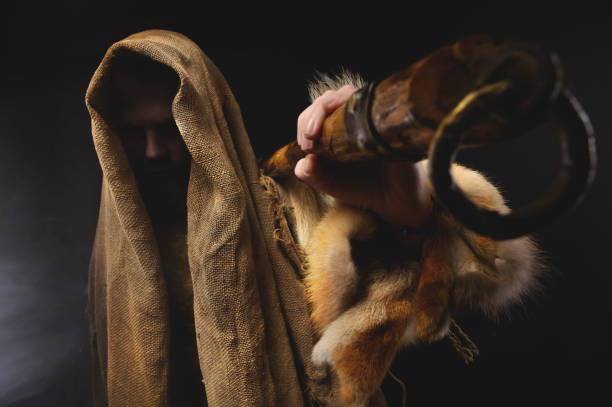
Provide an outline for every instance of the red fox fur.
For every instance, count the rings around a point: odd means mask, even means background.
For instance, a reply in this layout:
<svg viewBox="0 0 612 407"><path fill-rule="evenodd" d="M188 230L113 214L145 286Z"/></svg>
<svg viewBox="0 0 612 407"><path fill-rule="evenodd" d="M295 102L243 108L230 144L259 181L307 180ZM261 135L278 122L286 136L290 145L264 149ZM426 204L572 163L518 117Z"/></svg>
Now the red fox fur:
<svg viewBox="0 0 612 407"><path fill-rule="evenodd" d="M364 406L379 387L399 347L421 342L431 342L446 337L452 314L463 309L479 309L494 315L510 304L517 302L535 285L537 272L540 268L537 258L538 249L529 236L501 242L477 235L464 227L448 213L438 208L424 237L420 253L412 253L399 229L383 223L371 213L340 204L293 177L278 180L280 198L283 204L293 209L296 239L307 255L304 281L311 308L311 320L315 330L320 336L312 352L312 361L318 365L327 364L339 378L341 398L347 405ZM478 205L504 213L509 210L498 190L479 173L456 164L452 168L452 175L463 191ZM314 87L313 98L330 88L337 88L346 83L346 79L335 82L325 78ZM418 164L427 167L425 160Z"/></svg>

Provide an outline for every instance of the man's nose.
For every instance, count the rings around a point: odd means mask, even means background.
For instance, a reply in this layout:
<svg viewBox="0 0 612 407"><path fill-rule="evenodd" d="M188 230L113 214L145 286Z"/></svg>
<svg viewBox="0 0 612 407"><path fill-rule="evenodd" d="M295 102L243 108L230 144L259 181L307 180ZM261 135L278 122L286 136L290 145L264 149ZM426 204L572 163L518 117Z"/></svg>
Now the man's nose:
<svg viewBox="0 0 612 407"><path fill-rule="evenodd" d="M153 129L146 129L146 139L145 156L149 159L157 159L165 157L167 154L167 150L164 146L161 139L160 135Z"/></svg>

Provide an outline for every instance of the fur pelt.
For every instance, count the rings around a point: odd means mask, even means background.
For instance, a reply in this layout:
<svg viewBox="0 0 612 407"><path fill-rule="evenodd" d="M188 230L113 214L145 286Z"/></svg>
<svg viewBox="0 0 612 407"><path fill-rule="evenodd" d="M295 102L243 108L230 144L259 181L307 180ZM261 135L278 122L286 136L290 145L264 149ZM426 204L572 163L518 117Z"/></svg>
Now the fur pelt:
<svg viewBox="0 0 612 407"><path fill-rule="evenodd" d="M537 285L537 275L542 268L538 260L538 248L530 236L499 242L469 231L448 213L437 206L418 253L411 252L404 231L383 222L372 213L343 205L293 177L279 180L280 202L293 209L294 235L306 256L304 280L311 309L311 321L319 337L311 356L316 365L328 365L339 378L341 398L349 405L367 405L368 400L379 387L399 347L422 342L436 341L447 336L452 314L465 309L481 310L490 315L496 315L523 298ZM481 206L504 213L510 211L497 189L479 172L454 164L451 169L454 179L470 199ZM364 80L346 72L337 77L322 75L309 86L312 100L329 89L338 89L344 85L364 86ZM419 163L427 172L427 159Z"/></svg>

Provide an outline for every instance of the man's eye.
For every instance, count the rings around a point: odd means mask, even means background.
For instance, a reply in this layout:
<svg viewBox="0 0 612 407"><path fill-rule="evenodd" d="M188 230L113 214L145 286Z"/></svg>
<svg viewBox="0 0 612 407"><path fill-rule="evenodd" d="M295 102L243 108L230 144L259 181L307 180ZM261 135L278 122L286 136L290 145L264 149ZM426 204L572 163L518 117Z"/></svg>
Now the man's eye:
<svg viewBox="0 0 612 407"><path fill-rule="evenodd" d="M171 119L159 125L158 128L159 133L165 137L175 137L180 134L177 126L174 120Z"/></svg>
<svg viewBox="0 0 612 407"><path fill-rule="evenodd" d="M120 131L125 134L134 135L144 135L145 131L144 127L131 125L127 124L123 124L125 125L121 126Z"/></svg>

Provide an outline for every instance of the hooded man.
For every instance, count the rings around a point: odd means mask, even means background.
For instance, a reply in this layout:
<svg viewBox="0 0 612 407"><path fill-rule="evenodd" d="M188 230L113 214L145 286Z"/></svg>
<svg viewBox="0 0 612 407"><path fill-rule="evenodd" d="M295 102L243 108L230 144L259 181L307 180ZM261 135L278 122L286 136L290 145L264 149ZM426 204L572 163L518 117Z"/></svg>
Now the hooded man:
<svg viewBox="0 0 612 407"><path fill-rule="evenodd" d="M99 218L89 271L89 311L94 370L95 406L118 405L158 406L185 405L200 394L199 405L226 406L257 405L308 405L310 396L321 400L332 397L324 370L312 368L310 357L313 341L302 285L293 263L282 252L274 239L274 218L268 197L259 183L259 172L236 101L222 75L195 43L177 33L153 29L133 35L109 47L87 90L86 101L92 120L92 132L103 175ZM140 76L132 67L145 70ZM204 385L199 385L200 371ZM161 84L151 87L153 80Z"/></svg>
<svg viewBox="0 0 612 407"><path fill-rule="evenodd" d="M312 365L311 356L315 339L301 275L300 247L288 245L295 226L281 218L273 180L261 178L236 101L223 76L197 45L181 34L157 29L138 33L111 45L94 75L85 96L91 117L94 143L103 173L100 210L89 273L89 311L94 374L95 406L265 406L340 405L336 383L328 368ZM403 164L384 169L399 174L410 174L403 182L389 186L413 185L410 193L400 192L403 201L367 202L365 206L390 221L419 228L431 217L429 194L420 166ZM323 118L355 90L346 86L319 98L298 120L298 140L306 152L319 131ZM296 176L350 204L360 195L353 190L337 189L310 155L296 167ZM380 391L369 401L375 405L385 405ZM411 202L413 209L408 216L400 209Z"/></svg>

